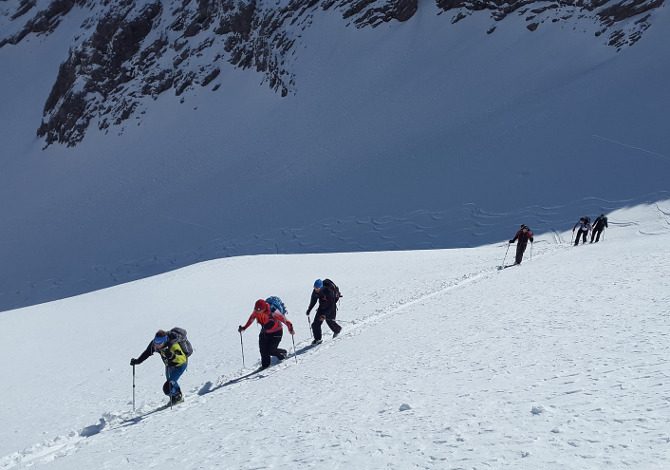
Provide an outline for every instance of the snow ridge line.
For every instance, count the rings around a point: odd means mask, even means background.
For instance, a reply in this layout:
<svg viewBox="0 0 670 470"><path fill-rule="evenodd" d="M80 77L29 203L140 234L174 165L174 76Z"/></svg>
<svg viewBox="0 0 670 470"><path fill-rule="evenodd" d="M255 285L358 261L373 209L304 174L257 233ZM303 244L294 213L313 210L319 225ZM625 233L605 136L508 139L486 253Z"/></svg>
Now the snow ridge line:
<svg viewBox="0 0 670 470"><path fill-rule="evenodd" d="M138 424L163 410L158 404L149 404L136 411L104 413L97 424L86 426L79 431L72 431L64 436L58 436L45 442L36 444L22 451L16 451L0 459L0 470L7 470L39 461L45 463L71 454L91 437ZM402 299L379 309L366 318L349 322L352 328L348 328L338 338L313 347L308 340L296 344L295 355L316 354L322 349L328 349L335 346L342 338L359 334L364 327L377 324L394 314L401 313L408 308L472 283L502 273L496 267L464 275L458 278L442 282L440 287L428 292L419 293L407 299ZM291 355L282 362L262 371L239 369L239 374L232 377L224 374L216 379L216 386L210 380L190 390L196 398L175 406L176 410L186 410L196 406L206 400L205 396L222 389L242 385L247 381L268 377L295 365L295 358ZM556 248L537 253L534 258L540 258L547 254L555 254L556 250L567 249L572 245L550 244Z"/></svg>

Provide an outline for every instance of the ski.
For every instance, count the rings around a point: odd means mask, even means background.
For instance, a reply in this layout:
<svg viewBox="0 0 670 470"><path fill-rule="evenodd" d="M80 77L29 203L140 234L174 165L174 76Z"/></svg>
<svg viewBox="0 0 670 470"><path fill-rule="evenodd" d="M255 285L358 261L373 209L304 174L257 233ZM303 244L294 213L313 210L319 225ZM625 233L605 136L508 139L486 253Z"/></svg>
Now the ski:
<svg viewBox="0 0 670 470"><path fill-rule="evenodd" d="M505 269L515 266L519 266L516 264L509 264L511 265L498 266L497 268L499 271Z"/></svg>

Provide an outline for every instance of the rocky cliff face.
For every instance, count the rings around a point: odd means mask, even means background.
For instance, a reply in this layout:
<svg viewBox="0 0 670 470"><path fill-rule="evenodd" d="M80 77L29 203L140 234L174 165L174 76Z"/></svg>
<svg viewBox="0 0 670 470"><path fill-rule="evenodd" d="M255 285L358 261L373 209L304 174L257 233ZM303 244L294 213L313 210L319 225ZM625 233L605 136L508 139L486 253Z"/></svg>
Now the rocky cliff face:
<svg viewBox="0 0 670 470"><path fill-rule="evenodd" d="M260 0L77 0L8 0L0 10L0 19L6 25L13 25L14 32L0 36L0 47L12 47L31 35L47 35L57 29L64 18L76 11L85 13L81 29L60 67L44 106L43 118L36 132L48 145L56 142L72 147L82 140L91 125L106 131L141 113L144 100L155 98L164 93L172 93L178 100L191 87L209 87L214 91L225 85L220 76L225 67L253 68L257 71L270 88L283 96L296 92L296 78L291 70L291 61L302 31L309 27L316 14L337 14L357 28L375 27L386 22L411 20L418 8L418 0L282 0L275 2ZM618 49L633 45L650 26L653 10L663 4L664 0L569 0L547 1L525 0L435 0L439 11L453 24L476 14L489 14L492 24L485 33L494 34L497 23L513 15L523 17L527 29L534 31L547 22L567 22L574 18L592 18L599 26L595 37Z"/></svg>

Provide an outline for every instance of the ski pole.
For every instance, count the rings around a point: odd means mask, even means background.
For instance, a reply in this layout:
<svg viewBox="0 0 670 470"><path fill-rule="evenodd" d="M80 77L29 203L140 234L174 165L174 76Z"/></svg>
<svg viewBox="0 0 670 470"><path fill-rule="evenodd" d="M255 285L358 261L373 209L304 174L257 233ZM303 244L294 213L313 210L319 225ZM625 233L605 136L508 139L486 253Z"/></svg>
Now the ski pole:
<svg viewBox="0 0 670 470"><path fill-rule="evenodd" d="M169 367L166 366L166 375L169 385L169 390L170 394L167 396L169 396L170 408L172 411L173 407L173 402L172 389L171 376Z"/></svg>
<svg viewBox="0 0 670 470"><path fill-rule="evenodd" d="M135 402L135 387L136 389L135 380L135 366L133 363L132 374L132 395L133 413L136 409Z"/></svg>
<svg viewBox="0 0 670 470"><path fill-rule="evenodd" d="M530 257L530 261L532 261L533 247L533 242L531 242Z"/></svg>
<svg viewBox="0 0 670 470"><path fill-rule="evenodd" d="M310 314L307 314L309 330L311 336L313 340L314 338L311 323L311 319L309 315Z"/></svg>
<svg viewBox="0 0 670 470"><path fill-rule="evenodd" d="M241 331L239 332L240 336L241 346L242 356L243 364L243 368L245 368L244 350L243 345L242 333Z"/></svg>
<svg viewBox="0 0 670 470"><path fill-rule="evenodd" d="M296 362L297 364L298 362L297 357L297 353L295 343L294 335L292 334L291 336L292 338L294 350L294 355Z"/></svg>
<svg viewBox="0 0 670 470"><path fill-rule="evenodd" d="M504 267L505 260L509 250L511 244L509 243L508 243L506 252L505 253L501 266L502 267Z"/></svg>

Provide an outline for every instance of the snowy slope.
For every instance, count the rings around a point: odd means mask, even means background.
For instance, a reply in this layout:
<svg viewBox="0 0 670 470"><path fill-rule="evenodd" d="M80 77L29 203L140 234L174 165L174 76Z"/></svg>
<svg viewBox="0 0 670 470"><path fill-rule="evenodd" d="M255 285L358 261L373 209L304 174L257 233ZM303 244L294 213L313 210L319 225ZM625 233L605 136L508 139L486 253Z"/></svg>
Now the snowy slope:
<svg viewBox="0 0 670 470"><path fill-rule="evenodd" d="M521 266L498 271L507 244L437 251L235 257L203 263L144 280L69 299L8 312L0 316L5 351L11 351L11 360L4 365L4 405L1 410L0 468L141 468L171 466L194 468L436 468L592 469L611 468L665 469L670 459L669 327L667 320L670 285L670 201L613 211L603 242L572 248L569 233L540 233ZM241 370L240 340L235 327L246 319L256 298L273 294L283 297L296 326L297 364L293 357L249 380L234 380L257 366L258 356L253 328L243 335L247 369ZM131 411L131 370L127 361L141 352L157 328L185 326L196 349L182 382L187 401L173 410L142 416L161 403L162 365L156 356L137 367L137 413ZM311 349L304 311L314 277L335 278L345 295L338 316L344 327L342 336Z"/></svg>
<svg viewBox="0 0 670 470"><path fill-rule="evenodd" d="M667 199L670 150L667 128L670 16L663 6L653 12L652 25L635 45L618 51L593 35L599 27L586 17L545 24L531 33L522 14L509 15L490 36L491 15L473 15L452 25L435 4L423 3L412 20L359 29L335 15L314 15L290 61L296 79L295 93L283 98L262 84L262 76L253 70L223 69L220 91L196 87L178 98L164 94L147 102L145 111L106 133L92 129L75 149L53 145L43 151L44 141L34 136L55 74L80 30L85 13L76 7L50 36L30 36L17 45L0 48L0 120L0 201L0 309L14 308L114 285L209 259L244 254L390 250L471 247L498 241L522 219L541 231L567 230L579 215ZM214 60L215 51L206 50L199 61Z"/></svg>

